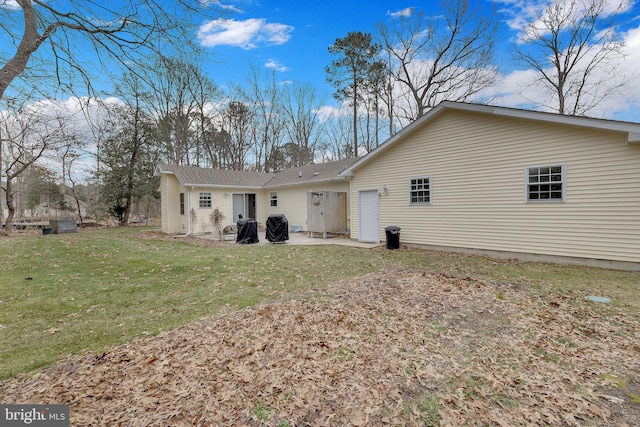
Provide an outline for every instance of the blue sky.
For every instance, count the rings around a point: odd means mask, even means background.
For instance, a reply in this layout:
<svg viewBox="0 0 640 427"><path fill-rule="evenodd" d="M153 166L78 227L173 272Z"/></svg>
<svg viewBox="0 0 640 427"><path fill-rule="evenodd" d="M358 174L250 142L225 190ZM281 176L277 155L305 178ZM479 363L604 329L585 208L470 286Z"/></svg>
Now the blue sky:
<svg viewBox="0 0 640 427"><path fill-rule="evenodd" d="M222 0L218 2L231 12L225 21L203 22L196 37L215 56L204 66L209 75L220 87L225 88L232 83L242 83L249 73L249 63L258 68L276 70L280 82L297 80L311 83L320 91L327 91L329 103L334 89L325 83L325 70L333 58L326 49L338 38L343 37L350 31L375 32L376 22L389 22L394 14L406 12L411 8L422 10L428 15L438 14L438 1L329 0L317 1ZM524 25L532 20L537 10L547 4L548 0L471 0L472 4L496 5L500 22L500 34L497 43L497 60L504 75L495 91L494 103L509 106L523 106L523 100L514 95L532 74L526 70L517 68L511 60L510 47ZM640 74L640 5L637 1L625 0L625 12L617 16L619 36L627 42L630 54L624 65ZM636 82L626 91L626 99L610 99L599 115L622 120L640 121L640 114L635 112L640 105L640 83ZM528 93L529 98L535 99L536 93Z"/></svg>
<svg viewBox="0 0 640 427"><path fill-rule="evenodd" d="M389 22L395 15L412 10L422 10L429 16L439 15L439 1L325 0L318 1L270 0L201 0L202 4L212 3L229 11L225 21L196 22L193 38L204 46L209 54L203 68L209 77L224 90L234 84L243 85L250 74L250 65L261 71L275 70L277 80L282 83L296 81L312 84L321 95L326 94L326 105L324 111L340 110L341 106L332 98L333 88L326 83L325 67L334 59L328 52L328 47L351 31L375 33L375 25L379 22ZM522 30L550 0L469 0L474 5L497 6L500 29L499 38L496 42L497 61L502 73L499 83L485 94L491 97L490 104L530 109L528 101L541 102L548 100L549 96L530 85L533 75L532 70L517 68L511 60L510 48ZM631 81L624 94L608 98L594 116L629 121L640 122L640 0L616 0L623 2L624 12L616 16L618 24L616 31L620 39L626 41L628 56L621 65L635 73L637 78ZM88 126L84 116L98 116L102 108L96 103L91 103L92 108L87 109L81 93L72 94L56 92L51 99L33 100L33 108L54 112L62 110L79 120L78 129L84 129ZM96 62L91 53L85 53L87 63ZM93 156L82 167L90 171ZM5 5L9 10L17 6L10 0ZM86 148L88 153L96 149L93 144ZM173 0L164 0L168 6ZM111 97L110 102L118 102Z"/></svg>

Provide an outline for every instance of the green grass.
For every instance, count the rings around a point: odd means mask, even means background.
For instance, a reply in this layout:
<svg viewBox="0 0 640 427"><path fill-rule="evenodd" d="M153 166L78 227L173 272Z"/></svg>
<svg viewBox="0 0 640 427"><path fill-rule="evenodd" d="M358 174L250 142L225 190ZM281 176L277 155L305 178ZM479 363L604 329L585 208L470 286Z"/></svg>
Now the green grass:
<svg viewBox="0 0 640 427"><path fill-rule="evenodd" d="M440 404L440 400L437 396L427 393L426 393L417 399L408 403L405 408L405 413L410 414L419 414L419 417L425 427L428 427L438 425L440 417L438 413L438 407Z"/></svg>
<svg viewBox="0 0 640 427"><path fill-rule="evenodd" d="M124 343L137 336L150 335L226 309L247 307L289 292L375 270L367 253L356 249L342 248L340 256L332 246L313 247L231 245L220 249L196 246L177 241L150 240L137 237L141 228L129 229L116 229L60 235L0 239L0 379L52 363L61 356L78 353L87 350L99 352L108 346Z"/></svg>
<svg viewBox="0 0 640 427"><path fill-rule="evenodd" d="M197 246L176 240L141 238L141 232L151 230L137 227L104 230L60 235L0 238L0 379L53 363L61 357L86 351L97 352L140 336L151 335L220 311L245 307L276 298L284 293L321 286L338 280L395 266L423 269L439 273L525 287L535 292L557 292L606 296L613 299L613 304L624 305L636 311L640 305L639 273L548 264L494 261L490 258L423 251L385 251L337 246L249 245L227 245L221 248Z"/></svg>

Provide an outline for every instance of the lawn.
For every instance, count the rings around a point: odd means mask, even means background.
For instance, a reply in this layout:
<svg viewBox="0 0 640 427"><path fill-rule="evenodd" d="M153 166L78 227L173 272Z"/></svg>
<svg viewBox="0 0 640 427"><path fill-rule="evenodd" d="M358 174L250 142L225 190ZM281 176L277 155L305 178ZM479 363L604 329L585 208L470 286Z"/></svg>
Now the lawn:
<svg viewBox="0 0 640 427"><path fill-rule="evenodd" d="M229 244L222 247L207 247L182 242L178 240L154 239L155 233L145 235L140 228L121 228L71 234L0 239L0 330L3 345L0 351L0 379L52 363L60 357L88 350L98 352L109 346L124 343L137 336L150 335L222 311L250 306L289 292L373 271L386 259L382 255L372 260L369 253L352 249L329 247L252 246Z"/></svg>
<svg viewBox="0 0 640 427"><path fill-rule="evenodd" d="M532 424L601 425L639 424L640 410L640 273L536 263L408 249L396 251L327 246L205 244L196 240L167 239L152 229L124 228L63 235L0 238L0 377L0 399L3 403L40 402L71 403L73 425L132 423L151 425L237 424L256 425L414 424L429 425L528 425ZM585 300L587 294L612 298L610 305Z"/></svg>

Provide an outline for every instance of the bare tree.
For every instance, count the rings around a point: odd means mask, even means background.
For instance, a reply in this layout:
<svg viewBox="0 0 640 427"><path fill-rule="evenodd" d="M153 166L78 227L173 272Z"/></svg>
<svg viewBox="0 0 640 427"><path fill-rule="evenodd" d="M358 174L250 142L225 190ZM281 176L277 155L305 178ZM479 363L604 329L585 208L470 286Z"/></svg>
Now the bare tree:
<svg viewBox="0 0 640 427"><path fill-rule="evenodd" d="M555 1L537 15L537 19L529 24L518 43L514 47L514 58L522 65L533 68L539 75L536 81L550 96L550 102L540 104L550 109L556 110L559 114L586 115L606 98L619 92L631 80L623 77L626 72L619 63L624 57L624 43L616 38L613 16L622 11L626 2L622 1L615 3L610 0L574 0L572 1Z"/></svg>
<svg viewBox="0 0 640 427"><path fill-rule="evenodd" d="M195 163L200 166L218 167L218 156L215 150L215 142L219 132L215 125L215 117L219 114L222 103L222 93L215 83L201 74L196 74L193 90L193 96L196 107L193 113L193 119L194 123L193 130L196 141Z"/></svg>
<svg viewBox="0 0 640 427"><path fill-rule="evenodd" d="M405 122L415 120L443 100L464 101L493 84L497 74L493 66L493 47L497 28L493 10L486 11L480 7L471 8L468 0L442 0L442 14L428 18L420 11L396 18L388 25L377 23L379 36L390 61L389 70L392 74L392 81L388 85L400 84L398 91L405 98L394 101L395 109L394 115Z"/></svg>
<svg viewBox="0 0 640 427"><path fill-rule="evenodd" d="M162 144L161 149L167 162L177 164L200 164L203 154L203 148L201 139L207 106L212 104L220 93L214 83L205 76L200 63L197 58L187 58L179 57L158 57L153 68L146 71L143 79L129 73L129 78L136 78L141 86L143 83L146 87L144 96L140 101L144 110L156 118Z"/></svg>
<svg viewBox="0 0 640 427"><path fill-rule="evenodd" d="M353 152L353 146L350 142L350 138L353 133L352 127L354 122L347 116L336 112L326 119L326 125L323 132L325 136L324 142L318 147L323 159L328 161L345 159L350 158L355 156Z"/></svg>
<svg viewBox="0 0 640 427"><path fill-rule="evenodd" d="M77 183L77 178L72 171L74 162L81 158L75 153L68 153L68 159L66 162L66 179L68 179L71 185L70 187L71 197L74 199L75 205L74 207L81 227L84 225L84 221L81 203L81 197ZM63 171L64 174L64 168Z"/></svg>
<svg viewBox="0 0 640 427"><path fill-rule="evenodd" d="M276 168L276 158L278 150L282 142L282 135L284 127L284 117L281 113L282 108L279 103L281 98L279 94L280 88L276 80L275 71L270 71L266 76L262 76L259 70L250 63L250 73L247 78L247 87L241 90L246 105L252 112L251 116L252 122L250 127L251 133L251 145L254 156L254 169L260 171L268 171Z"/></svg>
<svg viewBox="0 0 640 427"><path fill-rule="evenodd" d="M101 62L103 72L109 72L114 67L106 65L113 62L134 72L149 64L145 59L153 53L164 55L170 50L185 50L192 38L188 16L193 13L219 17L221 9L216 7L217 3L194 0L180 0L173 2L162 2L158 0L138 0L123 2L53 2L45 0L15 0L16 7L3 2L1 7L0 32L5 34L2 38L4 45L0 51L8 60L0 66L0 100L14 80L19 77L30 86L36 88L43 85L44 77L52 77L55 85L73 91L74 82L81 81L91 87L92 76L87 65L87 51L94 51ZM31 70L48 73L35 79ZM46 64L45 57L53 57L53 65ZM39 56L35 52L47 50Z"/></svg>
<svg viewBox="0 0 640 427"><path fill-rule="evenodd" d="M9 234L13 229L12 224L16 210L15 192L13 186L17 179L46 154L51 154L64 144L63 131L64 121L59 117L51 117L42 113L37 104L17 110L14 114L4 110L4 116L1 121L0 136L2 155L2 170L5 180L3 189L6 197L7 215L5 222L5 229Z"/></svg>
<svg viewBox="0 0 640 427"><path fill-rule="evenodd" d="M281 92L281 100L282 112L286 118L285 132L289 141L295 145L296 150L288 167L305 165L313 162L317 144L325 124L319 116L320 108L325 104L325 97L318 94L312 85L296 81L289 85L285 86Z"/></svg>
<svg viewBox="0 0 640 427"><path fill-rule="evenodd" d="M221 132L218 142L220 143L217 147L221 162L220 167L227 168L233 170L243 170L246 168L247 156L251 146L251 131L250 127L253 122L253 112L244 102L236 100L232 100L224 110L220 113Z"/></svg>

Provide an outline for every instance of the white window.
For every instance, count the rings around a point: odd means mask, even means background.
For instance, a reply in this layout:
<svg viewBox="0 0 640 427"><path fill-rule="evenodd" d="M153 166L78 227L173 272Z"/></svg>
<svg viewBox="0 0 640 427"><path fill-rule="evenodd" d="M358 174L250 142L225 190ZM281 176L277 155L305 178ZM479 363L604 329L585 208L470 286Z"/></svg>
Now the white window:
<svg viewBox="0 0 640 427"><path fill-rule="evenodd" d="M270 206L273 207L277 207L278 205L278 193L276 192L270 192Z"/></svg>
<svg viewBox="0 0 640 427"><path fill-rule="evenodd" d="M180 193L180 215L185 215L185 193Z"/></svg>
<svg viewBox="0 0 640 427"><path fill-rule="evenodd" d="M209 192L203 192L199 193L199 208L212 208L212 194Z"/></svg>
<svg viewBox="0 0 640 427"><path fill-rule="evenodd" d="M526 167L525 172L526 202L561 202L565 201L566 187L565 182L566 164L553 164L550 165Z"/></svg>
<svg viewBox="0 0 640 427"><path fill-rule="evenodd" d="M419 178L410 178L409 183L409 201L411 205L418 204L430 204L431 200L430 196L431 194L431 177L421 177Z"/></svg>

